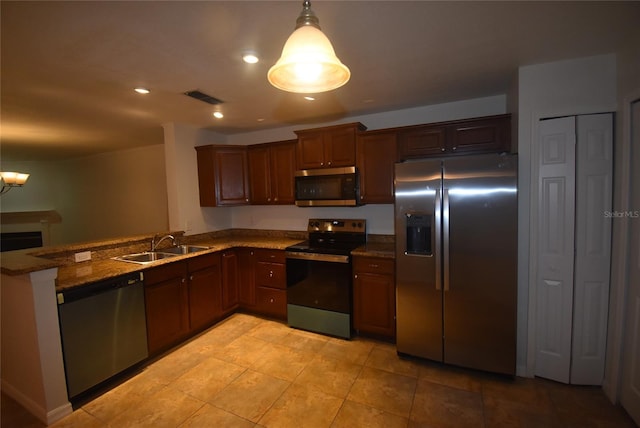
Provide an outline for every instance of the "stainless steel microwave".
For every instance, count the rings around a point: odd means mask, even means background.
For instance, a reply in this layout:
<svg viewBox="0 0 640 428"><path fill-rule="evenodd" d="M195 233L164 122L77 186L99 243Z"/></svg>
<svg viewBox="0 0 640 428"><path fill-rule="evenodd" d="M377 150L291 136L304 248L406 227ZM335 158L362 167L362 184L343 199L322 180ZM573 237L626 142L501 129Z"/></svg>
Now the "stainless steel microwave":
<svg viewBox="0 0 640 428"><path fill-rule="evenodd" d="M300 170L295 172L295 202L297 206L355 206L359 205L359 177L356 167L344 167L342 168L331 168L307 170Z"/></svg>

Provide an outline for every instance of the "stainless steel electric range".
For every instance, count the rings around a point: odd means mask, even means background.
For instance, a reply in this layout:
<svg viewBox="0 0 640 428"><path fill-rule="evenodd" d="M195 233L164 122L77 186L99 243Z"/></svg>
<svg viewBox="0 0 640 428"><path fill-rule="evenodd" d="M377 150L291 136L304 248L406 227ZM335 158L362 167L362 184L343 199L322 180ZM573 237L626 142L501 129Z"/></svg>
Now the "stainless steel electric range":
<svg viewBox="0 0 640 428"><path fill-rule="evenodd" d="M309 240L286 248L287 299L288 324L293 327L344 338L351 338L352 330L352 274L351 251L366 243L366 219L309 219L308 226Z"/></svg>

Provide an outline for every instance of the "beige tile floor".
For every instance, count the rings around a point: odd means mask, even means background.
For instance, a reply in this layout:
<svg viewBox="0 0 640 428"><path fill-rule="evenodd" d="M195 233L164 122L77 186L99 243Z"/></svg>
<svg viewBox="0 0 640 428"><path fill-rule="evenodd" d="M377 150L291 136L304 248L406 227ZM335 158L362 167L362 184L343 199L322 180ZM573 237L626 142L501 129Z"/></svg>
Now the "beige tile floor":
<svg viewBox="0 0 640 428"><path fill-rule="evenodd" d="M426 362L398 358L393 344L358 338L348 341L292 329L282 323L244 314L236 314L148 366L136 375L79 408L53 426L58 427L321 427L600 427L631 427L635 426L623 410L610 404L599 387L574 387L538 379L512 379ZM2 427L40 427L44 426L6 397L2 399Z"/></svg>

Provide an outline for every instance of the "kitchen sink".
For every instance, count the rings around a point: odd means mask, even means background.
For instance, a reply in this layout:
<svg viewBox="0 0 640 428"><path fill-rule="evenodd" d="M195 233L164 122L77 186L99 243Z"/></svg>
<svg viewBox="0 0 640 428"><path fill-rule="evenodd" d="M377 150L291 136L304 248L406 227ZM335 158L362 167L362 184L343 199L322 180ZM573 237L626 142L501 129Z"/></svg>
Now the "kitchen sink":
<svg viewBox="0 0 640 428"><path fill-rule="evenodd" d="M191 245L180 245L176 246L158 250L157 252L165 253L175 255L180 255L193 253L201 251L208 250L210 247Z"/></svg>
<svg viewBox="0 0 640 428"><path fill-rule="evenodd" d="M193 245L179 245L173 247L165 248L160 250L143 252L141 253L129 254L112 258L115 260L141 264L147 264L164 259L198 252L208 250L209 247Z"/></svg>
<svg viewBox="0 0 640 428"><path fill-rule="evenodd" d="M134 263L143 264L148 264L160 260L177 256L177 254L168 253L160 252L145 252L141 253L129 254L112 258L116 260Z"/></svg>

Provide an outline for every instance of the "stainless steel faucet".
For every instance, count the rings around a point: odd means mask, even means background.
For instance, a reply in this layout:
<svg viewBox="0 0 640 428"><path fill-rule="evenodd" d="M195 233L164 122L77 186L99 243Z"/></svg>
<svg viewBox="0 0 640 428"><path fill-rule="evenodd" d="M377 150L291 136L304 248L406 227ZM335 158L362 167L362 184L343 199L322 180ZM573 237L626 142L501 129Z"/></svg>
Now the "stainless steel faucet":
<svg viewBox="0 0 640 428"><path fill-rule="evenodd" d="M160 243L167 239L171 239L173 245L176 246L177 244L176 238L173 235L167 234L158 239L159 235L154 235L154 236L151 243L151 252L156 251L156 250Z"/></svg>

